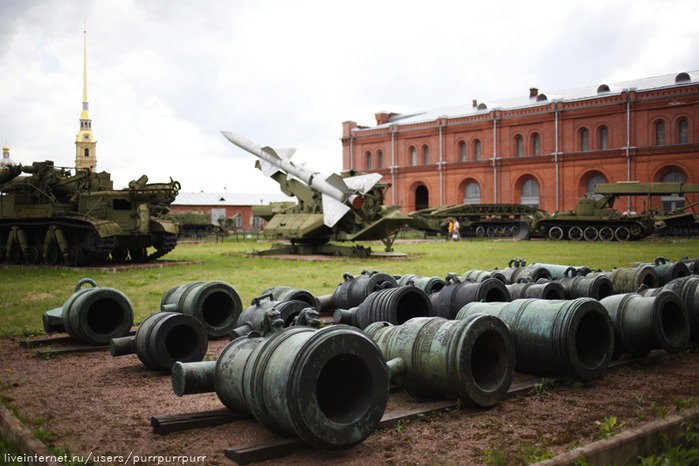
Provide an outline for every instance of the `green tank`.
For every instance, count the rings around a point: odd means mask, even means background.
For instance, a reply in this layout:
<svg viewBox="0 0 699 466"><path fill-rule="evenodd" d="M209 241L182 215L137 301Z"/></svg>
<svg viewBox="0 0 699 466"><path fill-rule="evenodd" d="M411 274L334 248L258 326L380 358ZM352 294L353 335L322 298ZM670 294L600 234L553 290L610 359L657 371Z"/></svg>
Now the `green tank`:
<svg viewBox="0 0 699 466"><path fill-rule="evenodd" d="M167 214L166 218L174 222L178 225L178 237L201 237L213 234L214 230L214 226L212 223L211 215L201 210L194 210L189 212L179 213L171 213Z"/></svg>
<svg viewBox="0 0 699 466"><path fill-rule="evenodd" d="M620 241L637 240L654 233L654 221L651 215L645 214L636 214L624 216L612 208L616 195L605 196L598 200L586 195L580 199L575 209L556 212L548 216L530 219L527 232L529 238L548 238L553 240L590 241Z"/></svg>
<svg viewBox="0 0 699 466"><path fill-rule="evenodd" d="M108 172L95 173L87 170L77 170L74 174L68 169L54 166L52 161L35 162L30 166L14 166L0 171L0 262L79 266L112 260L116 262L130 261L137 262L152 261L173 249L177 241L177 224L164 218L181 187L177 181L148 184L148 178L144 175L130 183L126 189L115 190Z"/></svg>

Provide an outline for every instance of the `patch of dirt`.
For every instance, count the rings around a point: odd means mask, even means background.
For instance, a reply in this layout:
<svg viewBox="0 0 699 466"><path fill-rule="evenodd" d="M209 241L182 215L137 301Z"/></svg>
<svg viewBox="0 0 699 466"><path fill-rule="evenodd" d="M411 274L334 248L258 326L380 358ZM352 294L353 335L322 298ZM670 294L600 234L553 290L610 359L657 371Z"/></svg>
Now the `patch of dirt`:
<svg viewBox="0 0 699 466"><path fill-rule="evenodd" d="M571 382L539 385L528 395L506 399L488 411L465 407L449 412L430 415L373 433L361 444L344 451L325 451L305 449L269 462L276 464L318 464L331 462L344 465L375 464L483 464L487 461L502 459L507 464L530 462L546 453L560 453L600 438L600 428L595 421L603 423L612 416L627 429L675 412L699 401L699 352L695 346L691 352L642 365L633 365L609 371L604 378L585 385ZM74 455L123 456L102 464L121 464L129 456L181 455L200 458L195 464L234 464L223 455L226 448L260 443L280 438L252 420L159 436L153 433L149 423L152 416L216 410L223 407L214 393L176 397L173 393L169 375L148 370L135 355L113 358L106 352L72 354L44 359L37 356L34 350L21 349L17 340L3 339L0 343L0 396L18 407L24 423L33 429L43 426L57 435L45 442L50 445L66 445ZM433 400L419 399L399 391L391 395L387 412L416 407ZM228 341L211 341L206 358L214 360Z"/></svg>
<svg viewBox="0 0 699 466"><path fill-rule="evenodd" d="M27 301L31 302L36 301L40 301L52 299L54 296L52 293L48 292L28 292L24 299L25 303Z"/></svg>

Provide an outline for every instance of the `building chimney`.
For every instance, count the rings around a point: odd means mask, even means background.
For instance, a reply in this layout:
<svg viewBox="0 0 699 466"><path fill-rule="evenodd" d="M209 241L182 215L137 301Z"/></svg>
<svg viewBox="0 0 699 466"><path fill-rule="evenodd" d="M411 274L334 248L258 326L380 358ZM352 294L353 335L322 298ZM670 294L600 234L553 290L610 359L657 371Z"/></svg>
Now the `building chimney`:
<svg viewBox="0 0 699 466"><path fill-rule="evenodd" d="M473 99L472 104L473 108L477 108L478 104L477 100L475 99Z"/></svg>
<svg viewBox="0 0 699 466"><path fill-rule="evenodd" d="M530 88L530 93L529 97L532 98L536 97L538 94L538 88Z"/></svg>

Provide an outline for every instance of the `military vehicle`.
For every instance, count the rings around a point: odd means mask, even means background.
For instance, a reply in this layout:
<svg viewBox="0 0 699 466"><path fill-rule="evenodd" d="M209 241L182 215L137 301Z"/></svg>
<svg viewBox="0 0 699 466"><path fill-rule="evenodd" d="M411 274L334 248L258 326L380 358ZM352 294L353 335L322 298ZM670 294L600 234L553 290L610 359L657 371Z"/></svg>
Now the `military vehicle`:
<svg viewBox="0 0 699 466"><path fill-rule="evenodd" d="M548 213L538 208L517 204L457 204L428 208L412 212L408 215L413 219L412 226L427 232L436 232L446 235L449 218L457 218L460 225L461 236L492 237L505 237L518 236L521 223L526 219L531 218L535 219L547 217Z"/></svg>
<svg viewBox="0 0 699 466"><path fill-rule="evenodd" d="M213 234L214 230L214 226L211 221L211 215L201 210L194 210L189 212L177 213L171 213L167 214L166 218L176 223L178 227L178 237L185 237L189 238L196 237L201 237Z"/></svg>
<svg viewBox="0 0 699 466"><path fill-rule="evenodd" d="M148 184L146 176L130 182L128 188L115 191L108 172L93 173L87 170L77 170L75 174L63 167L55 167L52 161L45 161L26 166L16 165L0 171L0 262L32 264L63 264L77 266L101 262L110 259L119 262L130 260L136 262L151 261L166 254L176 246L177 225L163 218L181 187L178 182ZM147 248L155 248L149 255Z"/></svg>
<svg viewBox="0 0 699 466"><path fill-rule="evenodd" d="M637 240L654 233L686 223L695 223L695 216L663 212L656 210L649 210L640 214L623 215L612 208L618 196L648 196L648 206L653 196L699 192L699 185L685 185L681 183L653 183L619 182L614 184L600 184L596 186L596 194L602 196L598 199L588 195L580 198L574 210L560 211L544 218L536 219L530 218L519 237L547 237L554 240L567 239L577 241L584 239L588 241L616 241Z"/></svg>
<svg viewBox="0 0 699 466"><path fill-rule="evenodd" d="M400 212L397 206L383 206L385 190L391 185L380 183L381 174L368 174L344 177L334 174L327 176L293 163L290 159L296 149L273 149L269 147L262 147L239 135L223 131L224 136L234 144L258 157L256 167L277 182L284 193L297 198L298 203L273 203L268 206L253 207L253 213L267 221L262 233L267 238L287 240L291 243L259 253L262 254L321 254L363 256L372 255L371 249L360 245L346 246L327 244L331 241L350 242L373 240L382 240L387 252L392 252L392 245L400 229L412 219Z"/></svg>

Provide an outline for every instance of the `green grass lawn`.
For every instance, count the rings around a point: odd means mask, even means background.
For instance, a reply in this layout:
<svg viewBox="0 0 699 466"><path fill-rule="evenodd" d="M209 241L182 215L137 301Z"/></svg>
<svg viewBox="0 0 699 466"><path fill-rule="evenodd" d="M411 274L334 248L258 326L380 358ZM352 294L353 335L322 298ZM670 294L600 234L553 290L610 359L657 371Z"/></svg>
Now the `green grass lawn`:
<svg viewBox="0 0 699 466"><path fill-rule="evenodd" d="M394 250L409 254L409 260L355 259L349 258L336 261L293 261L270 258L249 258L244 253L253 249L263 250L271 247L270 243L241 242L229 241L222 243L180 244L163 259L170 261L204 261L204 264L130 270L114 273L91 270L72 270L61 268L0 269L0 337L43 333L42 314L46 311L60 306L73 294L76 283L84 277L92 278L99 286L116 288L128 296L134 307L136 324L158 309L162 295L170 288L192 281L225 281L234 286L245 306L266 287L285 285L306 289L317 295L330 294L341 281L343 272L359 274L364 268L394 274L416 273L422 275L443 277L450 272L461 274L472 269L505 268L511 258L525 258L529 263L538 262L588 266L605 270L615 267L631 267L635 261L651 262L660 255L674 261L686 256L699 258L699 239L670 239L622 243L591 243L579 242L466 240L458 243L440 241L434 242L396 243ZM382 250L381 243L368 245L376 251Z"/></svg>

